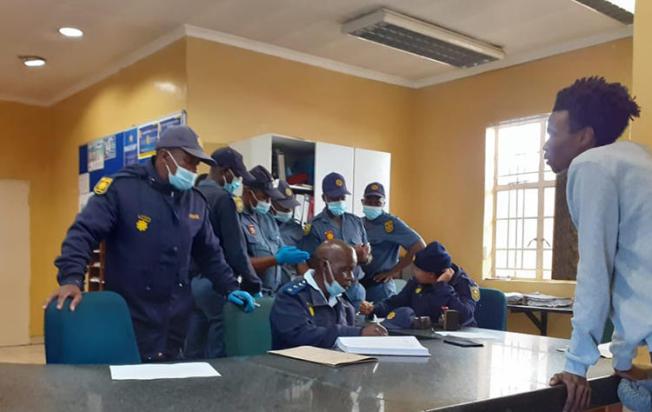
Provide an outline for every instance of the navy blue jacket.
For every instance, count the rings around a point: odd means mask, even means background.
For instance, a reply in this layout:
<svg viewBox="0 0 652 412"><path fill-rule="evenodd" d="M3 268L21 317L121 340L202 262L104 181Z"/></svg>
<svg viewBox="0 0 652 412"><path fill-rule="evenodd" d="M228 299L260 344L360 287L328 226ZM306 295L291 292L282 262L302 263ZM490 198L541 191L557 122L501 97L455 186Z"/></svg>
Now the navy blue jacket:
<svg viewBox="0 0 652 412"><path fill-rule="evenodd" d="M226 295L239 287L230 267L226 264L222 250L209 221L206 201L199 191L193 190L181 192L160 181L152 161L146 165L130 165L112 178L104 178L96 185L95 192L70 228L63 242L61 255L55 260L60 285L75 284L81 287L86 267L92 252L102 240L106 241L105 275L106 289L117 292L125 298L130 310L141 354L144 358L167 350L171 335L178 341L184 338L187 317L193 305L188 283L191 255L197 261L203 274L210 279L218 292Z"/></svg>
<svg viewBox="0 0 652 412"><path fill-rule="evenodd" d="M374 305L374 314L380 317L384 317L395 308L408 306L412 308L417 316L429 316L433 322L437 322L442 314L442 306L460 312L460 326L477 326L474 316L476 305L480 297L478 285L460 268L453 263L452 267L455 273L449 283L439 282L427 285L420 285L414 277L407 283L400 293L384 300Z"/></svg>
<svg viewBox="0 0 652 412"><path fill-rule="evenodd" d="M272 337L272 345L274 349L281 349L305 345L315 346L325 348L332 348L338 336L359 336L363 328L355 326L355 310L345 294L337 297L337 304L332 308L321 293L313 288L303 279L297 279L283 286L277 294L271 311L270 318Z"/></svg>
<svg viewBox="0 0 652 412"><path fill-rule="evenodd" d="M261 291L262 282L252 266L247 253L247 245L241 229L240 217L233 198L230 194L211 179L207 178L198 185L198 189L203 193L207 200L210 209L209 218L215 233L219 240L224 251L226 261L231 267L235 274L242 277L242 289L247 291L254 295Z"/></svg>

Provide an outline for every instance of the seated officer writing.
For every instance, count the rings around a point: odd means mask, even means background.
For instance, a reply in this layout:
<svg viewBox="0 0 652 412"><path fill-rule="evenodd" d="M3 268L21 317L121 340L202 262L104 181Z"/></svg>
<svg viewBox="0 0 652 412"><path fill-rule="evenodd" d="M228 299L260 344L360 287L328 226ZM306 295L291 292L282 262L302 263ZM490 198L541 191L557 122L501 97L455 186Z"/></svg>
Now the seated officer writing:
<svg viewBox="0 0 652 412"><path fill-rule="evenodd" d="M408 306L412 308L417 316L429 316L435 324L443 312L443 308L455 310L459 312L461 326L476 326L474 315L476 304L480 297L479 287L460 267L452 263L450 256L439 242L432 242L424 249L416 253L414 264L416 268L414 278L409 281L400 293L375 304L363 302L359 311L366 315L375 315L383 317L396 308Z"/></svg>
<svg viewBox="0 0 652 412"><path fill-rule="evenodd" d="M276 297L270 316L273 349L279 349L307 345L328 348L333 347L338 336L382 336L388 333L381 325L374 324L363 327L355 326L355 311L344 291L354 280L353 272L357 264L356 251L344 241L332 240L323 243L316 249L310 262L311 268L304 275L304 279L298 279L289 283L280 290Z"/></svg>

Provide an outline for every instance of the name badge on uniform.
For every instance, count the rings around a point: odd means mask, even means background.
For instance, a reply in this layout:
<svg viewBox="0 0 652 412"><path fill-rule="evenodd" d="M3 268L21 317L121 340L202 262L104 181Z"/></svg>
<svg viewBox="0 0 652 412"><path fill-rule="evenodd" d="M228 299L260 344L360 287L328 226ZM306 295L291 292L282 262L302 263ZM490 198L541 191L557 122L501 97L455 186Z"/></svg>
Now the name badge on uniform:
<svg viewBox="0 0 652 412"><path fill-rule="evenodd" d="M420 294L422 290L422 288L421 287L417 287L415 290L416 295L417 294Z"/></svg>
<svg viewBox="0 0 652 412"><path fill-rule="evenodd" d="M388 233L392 233L394 230L394 224L393 220L389 220L384 223L384 228L387 234Z"/></svg>
<svg viewBox="0 0 652 412"><path fill-rule="evenodd" d="M332 230L329 230L325 232L325 238L330 241L331 239L332 241L335 237L335 236Z"/></svg>
<svg viewBox="0 0 652 412"><path fill-rule="evenodd" d="M470 286L470 291L472 299L476 302L478 302L479 301L481 296L479 287L477 286Z"/></svg>
<svg viewBox="0 0 652 412"><path fill-rule="evenodd" d="M256 234L256 229L254 225L253 224L249 224L247 227L248 232L253 236L257 235Z"/></svg>
<svg viewBox="0 0 652 412"><path fill-rule="evenodd" d="M138 231L143 232L147 231L149 226L149 223L151 223L151 219L149 216L143 215L138 215L137 217L136 228Z"/></svg>
<svg viewBox="0 0 652 412"><path fill-rule="evenodd" d="M193 220L200 220L200 215L195 213L190 213L189 216L190 219Z"/></svg>

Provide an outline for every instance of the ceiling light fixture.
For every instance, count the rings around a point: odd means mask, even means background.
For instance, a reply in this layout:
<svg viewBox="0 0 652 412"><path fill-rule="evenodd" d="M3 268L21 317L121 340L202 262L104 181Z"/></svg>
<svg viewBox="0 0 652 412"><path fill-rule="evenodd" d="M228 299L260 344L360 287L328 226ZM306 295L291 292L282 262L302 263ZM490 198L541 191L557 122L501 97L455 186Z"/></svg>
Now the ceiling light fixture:
<svg viewBox="0 0 652 412"><path fill-rule="evenodd" d="M28 67L41 67L45 65L47 61L43 58L38 56L18 56L23 62L24 65Z"/></svg>
<svg viewBox="0 0 652 412"><path fill-rule="evenodd" d="M71 27L62 27L58 29L58 31L62 36L70 38L80 38L84 35L83 31L77 28Z"/></svg>
<svg viewBox="0 0 652 412"><path fill-rule="evenodd" d="M343 32L359 38L442 63L458 67L472 67L487 63L504 58L505 54L502 48L493 45L427 22L420 20L383 8L366 15L361 16L345 23L342 28Z"/></svg>
<svg viewBox="0 0 652 412"><path fill-rule="evenodd" d="M594 11L605 15L619 21L624 24L629 25L634 23L635 0L574 0L575 2L587 7Z"/></svg>

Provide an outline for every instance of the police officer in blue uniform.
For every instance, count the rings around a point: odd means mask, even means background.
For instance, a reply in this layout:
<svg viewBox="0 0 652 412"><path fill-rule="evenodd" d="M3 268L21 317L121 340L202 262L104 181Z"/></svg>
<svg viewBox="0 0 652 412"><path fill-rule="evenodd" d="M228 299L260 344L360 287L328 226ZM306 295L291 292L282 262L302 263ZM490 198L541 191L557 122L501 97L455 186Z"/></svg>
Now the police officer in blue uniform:
<svg viewBox="0 0 652 412"><path fill-rule="evenodd" d="M260 294L262 283L251 264L247 252L246 244L242 233L238 208L242 209L242 202L239 196L243 179L248 181L255 178L247 171L240 153L228 146L214 151L210 157L215 161L207 178L199 183L197 187L207 199L210 211L209 218L214 231L222 246L227 264L233 269L234 273L242 279L241 288L253 295ZM194 301L194 309L189 323L184 354L186 358L213 358L226 356L223 340L223 322L222 309L227 297L216 292L209 278L200 274L194 274L191 283L191 288Z"/></svg>
<svg viewBox="0 0 652 412"><path fill-rule="evenodd" d="M241 227L245 237L249 257L254 268L262 279L264 292L268 294L274 294L282 283L282 266L287 264L294 265L304 262L310 257L308 253L293 246L285 246L274 218L270 213L272 200L280 200L285 198L274 186L273 178L268 170L259 165L249 171L254 179L245 183L243 195L244 210L241 215Z"/></svg>
<svg viewBox="0 0 652 412"><path fill-rule="evenodd" d="M400 276L400 272L412 262L416 253L426 247L425 243L418 233L397 217L384 211L385 201L386 196L384 187L381 183L373 182L366 186L363 200L364 224L373 253L373 259L368 265L362 266L366 276L360 281L366 291L366 299L373 302L377 302L396 294L396 287L393 279ZM405 249L405 255L399 259L399 248Z"/></svg>
<svg viewBox="0 0 652 412"><path fill-rule="evenodd" d="M414 262L416 268L414 278L410 280L400 293L375 304L364 302L360 308L360 312L366 315L376 315L384 317L393 310L400 307L411 307L418 316L429 316L432 322L437 323L445 308L459 311L460 326L477 326L474 316L476 305L480 298L479 286L458 266L451 262L451 257L439 242L433 242L416 254Z"/></svg>
<svg viewBox="0 0 652 412"><path fill-rule="evenodd" d="M102 178L94 188L94 194L70 228L62 245L61 255L55 260L60 287L48 300L58 299L57 308L61 309L66 298L71 297L70 310L74 310L82 298L83 277L92 252L102 240L106 241L105 288L118 293L125 299L130 311L142 361L164 361L179 358L186 332L187 323L192 307L192 298L189 285L189 269L192 256L220 294L249 311L254 310L254 300L248 292L241 291L230 267L226 264L222 250L210 224L206 201L199 191L193 189L197 165L201 161L212 164L213 160L203 152L196 134L187 126L170 127L163 133L156 147L156 155L145 165L138 164L129 166L114 176Z"/></svg>
<svg viewBox="0 0 652 412"><path fill-rule="evenodd" d="M284 180L279 180L277 188L284 198L272 201L272 213L278 225L281 237L285 245L299 247L304 234L303 228L299 222L294 218L294 211L296 207L300 205L288 183Z"/></svg>
<svg viewBox="0 0 652 412"><path fill-rule="evenodd" d="M302 241L302 248L311 253L323 242L329 240L340 239L353 246L357 254L357 260L359 264L370 264L372 259L370 247L362 219L346 211L346 196L350 195L343 176L334 172L325 176L322 181L323 199L327 207L313 219L310 226L306 227L306 234ZM365 291L359 282L364 276L362 268L358 265L354 271L355 279L347 290L347 294L357 310L361 302L365 300Z"/></svg>
<svg viewBox="0 0 652 412"><path fill-rule="evenodd" d="M270 315L270 320L272 335L272 345L275 350L305 345L329 348L333 347L337 338L341 336L385 336L387 332L382 326L374 324L363 327L355 326L355 310L345 293L345 288L350 286L355 279L353 273L358 264L355 250L345 242L338 240L333 240L321 244L315 251L310 263L311 269L306 271L302 279L297 279L285 285L276 296Z"/></svg>

